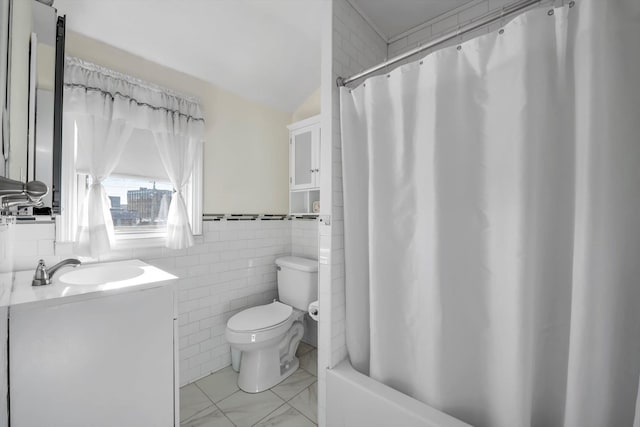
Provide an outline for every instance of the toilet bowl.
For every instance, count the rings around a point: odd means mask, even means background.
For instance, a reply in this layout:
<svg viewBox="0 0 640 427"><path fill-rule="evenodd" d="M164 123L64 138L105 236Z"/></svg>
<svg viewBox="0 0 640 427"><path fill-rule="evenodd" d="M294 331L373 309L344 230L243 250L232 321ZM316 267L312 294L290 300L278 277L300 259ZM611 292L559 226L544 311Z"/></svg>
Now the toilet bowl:
<svg viewBox="0 0 640 427"><path fill-rule="evenodd" d="M295 355L296 350L304 332L302 320L305 313L279 302L275 301L270 304L253 307L243 311L232 317L227 324L226 337L231 346L242 352L238 385L244 392L255 393L268 389L282 381L298 369L299 362Z"/></svg>
<svg viewBox="0 0 640 427"><path fill-rule="evenodd" d="M279 301L246 309L231 317L227 323L226 337L232 349L241 352L240 370L238 378L238 387L246 392L255 393L266 390L281 382L298 369L299 363L295 353L304 333L303 323L306 306L317 297L317 261L295 257L284 257L276 260L278 283Z"/></svg>

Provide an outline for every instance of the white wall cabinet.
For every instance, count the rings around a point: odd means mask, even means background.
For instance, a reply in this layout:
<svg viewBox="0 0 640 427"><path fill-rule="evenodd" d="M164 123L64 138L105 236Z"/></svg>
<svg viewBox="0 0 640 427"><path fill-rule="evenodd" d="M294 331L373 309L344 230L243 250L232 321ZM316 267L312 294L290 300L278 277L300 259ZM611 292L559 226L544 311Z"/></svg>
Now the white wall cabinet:
<svg viewBox="0 0 640 427"><path fill-rule="evenodd" d="M306 214L313 213L313 203L319 200L320 174L321 173L320 156L321 133L320 116L316 116L288 125L290 136L290 155L289 159L290 177L290 214Z"/></svg>

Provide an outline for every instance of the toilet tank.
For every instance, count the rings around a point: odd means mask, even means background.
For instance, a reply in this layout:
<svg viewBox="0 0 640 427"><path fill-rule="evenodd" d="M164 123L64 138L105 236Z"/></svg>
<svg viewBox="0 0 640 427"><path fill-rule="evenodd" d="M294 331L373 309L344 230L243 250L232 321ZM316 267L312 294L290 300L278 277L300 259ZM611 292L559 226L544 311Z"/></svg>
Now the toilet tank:
<svg viewBox="0 0 640 427"><path fill-rule="evenodd" d="M279 300L283 303L291 306L300 310L307 311L309 304L317 299L318 271L318 266L317 261L305 258L291 256L276 258L277 272L277 280Z"/></svg>

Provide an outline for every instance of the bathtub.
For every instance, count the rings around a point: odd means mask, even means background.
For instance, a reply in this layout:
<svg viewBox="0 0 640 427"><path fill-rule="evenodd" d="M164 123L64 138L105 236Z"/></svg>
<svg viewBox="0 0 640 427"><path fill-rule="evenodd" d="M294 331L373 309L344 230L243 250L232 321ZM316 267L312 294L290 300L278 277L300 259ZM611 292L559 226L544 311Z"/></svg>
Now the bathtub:
<svg viewBox="0 0 640 427"><path fill-rule="evenodd" d="M327 396L326 405L327 427L394 427L472 427L467 424L380 383L356 371L346 359L333 369L327 370L326 377Z"/></svg>

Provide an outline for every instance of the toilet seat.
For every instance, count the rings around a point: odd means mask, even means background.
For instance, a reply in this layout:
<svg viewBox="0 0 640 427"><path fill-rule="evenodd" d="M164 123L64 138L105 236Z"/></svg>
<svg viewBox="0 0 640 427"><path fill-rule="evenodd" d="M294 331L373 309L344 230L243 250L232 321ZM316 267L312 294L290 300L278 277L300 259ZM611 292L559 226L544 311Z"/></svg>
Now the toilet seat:
<svg viewBox="0 0 640 427"><path fill-rule="evenodd" d="M238 313L231 317L227 324L228 328L236 332L243 332L262 331L277 327L288 321L294 311L290 306L274 301L273 303L249 308Z"/></svg>

